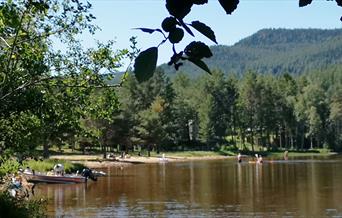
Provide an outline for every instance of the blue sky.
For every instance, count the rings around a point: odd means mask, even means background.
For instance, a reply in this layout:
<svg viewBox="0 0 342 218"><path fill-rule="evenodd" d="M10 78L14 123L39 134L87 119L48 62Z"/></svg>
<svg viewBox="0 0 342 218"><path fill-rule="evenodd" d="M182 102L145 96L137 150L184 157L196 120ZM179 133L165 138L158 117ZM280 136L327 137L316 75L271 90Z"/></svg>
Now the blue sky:
<svg viewBox="0 0 342 218"><path fill-rule="evenodd" d="M338 7L335 1L314 0L312 4L302 8L298 7L298 0L241 0L236 11L231 15L226 15L224 11L217 0L210 0L206 6L194 6L191 12L184 20L189 23L194 20L198 20L210 26L214 31L219 44L231 45L263 28L320 28L329 29L342 27L342 23L339 18L342 16L342 7ZM102 30L94 36L84 35L82 39L86 45L91 45L94 38L101 41L116 40L116 49L126 48L130 47L129 38L137 35L138 47L144 50L152 46L156 46L163 39L161 35L157 33L151 35L132 29L138 27L155 28L159 28L163 19L168 16L164 0L88 0L93 6L92 12L98 18L94 21ZM185 36L184 42L176 46L179 51L183 49L188 43L194 40L200 40L210 45L214 45L211 41L202 36L194 30L196 37L195 39L189 35ZM166 43L159 50L159 55L158 64L167 62L172 54L171 50L171 46Z"/></svg>

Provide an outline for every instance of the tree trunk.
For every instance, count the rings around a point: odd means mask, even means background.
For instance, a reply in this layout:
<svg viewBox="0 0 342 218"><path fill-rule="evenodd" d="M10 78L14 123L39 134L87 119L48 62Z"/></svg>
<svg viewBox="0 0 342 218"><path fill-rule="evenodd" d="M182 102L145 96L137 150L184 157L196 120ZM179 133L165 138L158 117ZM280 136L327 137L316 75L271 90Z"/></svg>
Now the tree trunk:
<svg viewBox="0 0 342 218"><path fill-rule="evenodd" d="M152 156L150 155L151 147L149 143L147 147L148 153L148 157Z"/></svg>
<svg viewBox="0 0 342 218"><path fill-rule="evenodd" d="M43 156L44 158L48 158L49 156L49 145L46 143L44 143L43 150Z"/></svg>
<svg viewBox="0 0 342 218"><path fill-rule="evenodd" d="M244 131L242 129L241 136L242 144L244 151L246 147L245 135L246 135Z"/></svg>
<svg viewBox="0 0 342 218"><path fill-rule="evenodd" d="M251 130L251 141L252 151L254 154L255 149L254 151L254 132L252 128Z"/></svg>
<svg viewBox="0 0 342 218"><path fill-rule="evenodd" d="M281 150L283 146L282 141L282 127L280 127L279 130L279 146Z"/></svg>
<svg viewBox="0 0 342 218"><path fill-rule="evenodd" d="M266 135L267 139L266 137L266 142L267 150L269 150L270 146L270 134L268 130L267 129Z"/></svg>
<svg viewBox="0 0 342 218"><path fill-rule="evenodd" d="M284 127L284 136L285 144L285 148L288 149L289 145L289 144L288 140L289 142L288 137L288 129L286 125Z"/></svg>
<svg viewBox="0 0 342 218"><path fill-rule="evenodd" d="M157 144L155 144L157 154L161 154L160 153L159 143Z"/></svg>
<svg viewBox="0 0 342 218"><path fill-rule="evenodd" d="M303 133L301 136L301 150L305 149L304 148L304 144L305 138Z"/></svg>
<svg viewBox="0 0 342 218"><path fill-rule="evenodd" d="M233 123L232 121L233 124L232 129L232 134L233 144L236 148L237 144L236 140L234 136L235 136L236 125L235 122L236 122L235 117L235 109L233 105L232 110L233 108L232 115L233 113L232 119Z"/></svg>
<svg viewBox="0 0 342 218"><path fill-rule="evenodd" d="M103 136L103 145L102 143L103 151L103 158L106 159L107 157L107 133L108 132L104 131Z"/></svg>
<svg viewBox="0 0 342 218"><path fill-rule="evenodd" d="M261 143L258 144L262 146L262 149L265 145L264 134L263 136L264 132L262 128L261 127L260 133L260 137Z"/></svg>
<svg viewBox="0 0 342 218"><path fill-rule="evenodd" d="M106 150L107 147L105 143L102 145L103 157L105 160L107 156L107 148Z"/></svg>
<svg viewBox="0 0 342 218"><path fill-rule="evenodd" d="M290 133L290 140L291 150L295 149L294 148L294 144L293 135L291 131Z"/></svg>
<svg viewBox="0 0 342 218"><path fill-rule="evenodd" d="M43 148L43 157L45 158L49 158L49 144L50 146L49 140L50 142L49 138L48 136L44 143Z"/></svg>

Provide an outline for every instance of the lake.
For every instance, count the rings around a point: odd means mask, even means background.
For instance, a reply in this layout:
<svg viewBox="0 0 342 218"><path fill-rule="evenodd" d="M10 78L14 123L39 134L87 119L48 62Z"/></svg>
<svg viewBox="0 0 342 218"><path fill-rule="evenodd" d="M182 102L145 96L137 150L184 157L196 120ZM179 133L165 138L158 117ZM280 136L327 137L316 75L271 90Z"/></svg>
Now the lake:
<svg viewBox="0 0 342 218"><path fill-rule="evenodd" d="M108 177L102 177L96 182L91 181L86 184L64 185L47 185L43 184L36 187L36 194L48 198L48 214L52 217L240 217L342 217L342 156L331 156L329 157L307 157L291 159L287 161L275 160L261 164L237 163L235 159L213 160L171 163L149 164L140 164L126 167L122 170L118 168L101 169L108 173Z"/></svg>

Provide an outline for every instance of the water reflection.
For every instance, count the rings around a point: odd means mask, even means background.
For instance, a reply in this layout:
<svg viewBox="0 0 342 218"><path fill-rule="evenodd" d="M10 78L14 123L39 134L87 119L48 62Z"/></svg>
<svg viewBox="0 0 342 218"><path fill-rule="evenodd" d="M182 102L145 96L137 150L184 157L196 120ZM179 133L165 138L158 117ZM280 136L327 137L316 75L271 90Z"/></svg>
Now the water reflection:
<svg viewBox="0 0 342 218"><path fill-rule="evenodd" d="M294 216L313 217L342 217L342 170L342 159L338 157L333 160L294 160L287 162L276 161L259 164L250 164L246 163L238 164L234 160L204 161L181 163L169 163L145 165L138 165L122 169L118 168L103 169L108 172L108 177L102 177L96 182L91 182L87 184L69 185L39 185L36 191L49 199L48 211L51 216L116 217L148 217L155 216L220 217L251 216L276 217L281 216L290 217Z"/></svg>

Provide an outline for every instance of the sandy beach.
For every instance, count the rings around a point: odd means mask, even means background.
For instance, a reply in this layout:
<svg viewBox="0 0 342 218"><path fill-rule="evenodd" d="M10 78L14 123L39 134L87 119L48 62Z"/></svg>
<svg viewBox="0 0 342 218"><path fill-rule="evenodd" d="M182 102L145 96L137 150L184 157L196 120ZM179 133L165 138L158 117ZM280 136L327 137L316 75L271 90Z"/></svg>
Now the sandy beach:
<svg viewBox="0 0 342 218"><path fill-rule="evenodd" d="M166 155L164 159L160 157L131 156L124 158L118 158L120 157L104 159L102 155L55 155L50 157L52 159L68 160L74 163L80 163L90 168L95 168L116 167L127 166L135 164L150 164L164 162L180 162L196 160L208 160L221 159L234 158L231 156L211 156L189 157L167 156Z"/></svg>

